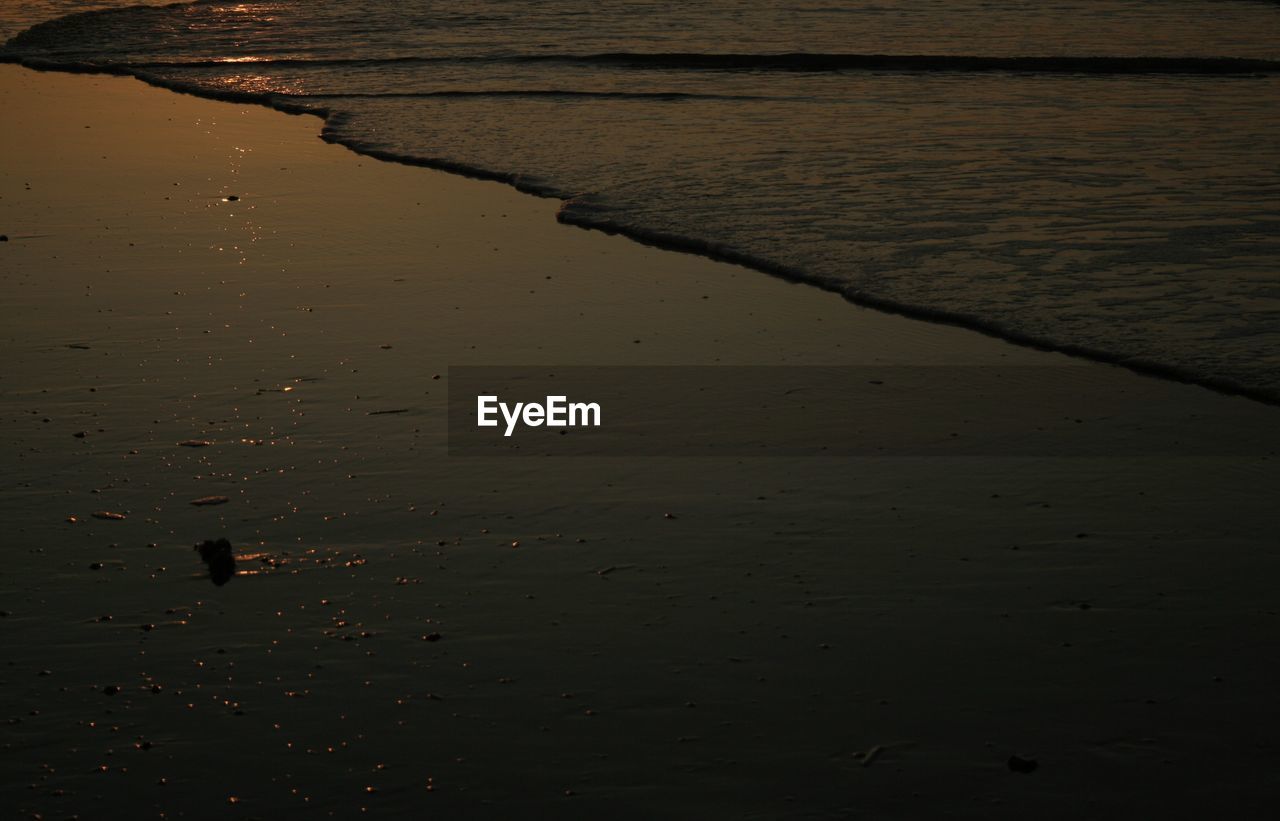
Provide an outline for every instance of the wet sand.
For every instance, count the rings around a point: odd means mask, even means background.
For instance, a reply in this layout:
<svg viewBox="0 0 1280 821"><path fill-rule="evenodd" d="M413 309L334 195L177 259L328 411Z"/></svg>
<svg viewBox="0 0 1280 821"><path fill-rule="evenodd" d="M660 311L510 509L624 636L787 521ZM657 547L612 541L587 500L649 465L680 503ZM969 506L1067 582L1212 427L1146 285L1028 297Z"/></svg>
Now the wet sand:
<svg viewBox="0 0 1280 821"><path fill-rule="evenodd" d="M631 818L1197 817L1230 805L1236 817L1260 817L1277 790L1277 614L1275 408L851 306L839 298L750 271L555 224L556 205L489 183L373 161L317 140L320 120L171 94L128 79L43 74L0 66L0 235L4 306L0 379L5 461L0 593L5 735L0 748L5 814L92 818L381 816ZM1186 442L1227 434L1235 446L1221 458L1138 441L1118 458L653 459L463 459L446 454L447 368L467 364L870 364L1027 367L1032 380L1117 378L1181 411ZM235 547L237 575L216 586L194 544L226 536ZM1082 422L1104 436L1134 407L1118 398ZM1011 770L1010 756L1037 763L1031 773ZM965 421L983 427L981 405Z"/></svg>

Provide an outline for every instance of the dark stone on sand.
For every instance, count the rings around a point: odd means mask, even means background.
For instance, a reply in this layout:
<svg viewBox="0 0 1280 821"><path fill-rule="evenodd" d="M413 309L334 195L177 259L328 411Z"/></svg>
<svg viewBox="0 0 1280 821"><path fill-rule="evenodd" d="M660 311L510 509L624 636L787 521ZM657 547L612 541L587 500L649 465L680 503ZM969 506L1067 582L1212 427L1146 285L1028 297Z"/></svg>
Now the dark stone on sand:
<svg viewBox="0 0 1280 821"><path fill-rule="evenodd" d="M207 540L195 547L202 559L209 566L210 577L215 585L222 586L235 575L235 559L231 544L224 537L215 541Z"/></svg>
<svg viewBox="0 0 1280 821"><path fill-rule="evenodd" d="M1015 754L1010 756L1007 763L1008 769L1013 772L1027 774L1035 771L1038 767L1038 762L1035 760L1021 757Z"/></svg>
<svg viewBox="0 0 1280 821"><path fill-rule="evenodd" d="M6 235L0 235L0 242L8 242L9 240L8 236Z"/></svg>
<svg viewBox="0 0 1280 821"><path fill-rule="evenodd" d="M117 694L121 689L116 685L109 685L103 688L103 694L111 696Z"/></svg>
<svg viewBox="0 0 1280 821"><path fill-rule="evenodd" d="M236 195L228 195L225 199L229 202L234 202L239 201L240 198Z"/></svg>

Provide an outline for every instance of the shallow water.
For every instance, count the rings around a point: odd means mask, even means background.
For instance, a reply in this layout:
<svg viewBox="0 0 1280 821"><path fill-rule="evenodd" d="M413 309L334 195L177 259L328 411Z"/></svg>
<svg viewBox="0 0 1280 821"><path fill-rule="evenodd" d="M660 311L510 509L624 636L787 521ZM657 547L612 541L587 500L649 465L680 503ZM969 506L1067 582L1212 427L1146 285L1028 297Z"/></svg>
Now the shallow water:
<svg viewBox="0 0 1280 821"><path fill-rule="evenodd" d="M69 17L18 36L4 50L11 58L80 68L103 66L173 86L328 113L327 137L372 154L495 176L568 201L562 219L730 258L840 291L856 299L974 325L1014 337L1274 395L1280 390L1280 301L1275 260L1280 257L1280 72L1280 56L1280 8L1266 2L1066 2L1053 5L883 2L839 8L812 1L783 11L768 3L478 3L465 10L430 0L394 4L321 2L204 3Z"/></svg>

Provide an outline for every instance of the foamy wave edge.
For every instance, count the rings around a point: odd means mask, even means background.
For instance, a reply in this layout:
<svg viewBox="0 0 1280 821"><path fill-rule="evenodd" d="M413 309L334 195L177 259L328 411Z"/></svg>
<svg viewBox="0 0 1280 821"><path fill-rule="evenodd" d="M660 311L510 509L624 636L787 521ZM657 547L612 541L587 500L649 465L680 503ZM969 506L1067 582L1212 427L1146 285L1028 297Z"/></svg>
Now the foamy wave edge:
<svg viewBox="0 0 1280 821"><path fill-rule="evenodd" d="M258 105L290 115L313 115L322 119L321 139L367 157L396 164L428 168L475 179L500 182L529 195L562 200L556 221L587 230L596 230L664 250L692 254L762 272L795 283L807 285L840 295L852 304L919 320L962 327L1024 347L1058 353L1123 368L1145 375L1196 386L1280 407L1280 389L1251 385L1228 377L1203 373L1162 362L1021 331L981 316L883 297L818 274L756 256L713 240L654 230L610 219L591 210L605 211L605 207L593 204L589 193L567 191L529 175L486 168L442 158L432 158L391 151L339 133L350 116L323 106L304 105L270 93L211 89L158 77L130 66L87 62L71 62L0 54L0 63L16 64L36 71L127 76L166 90L211 100ZM171 6L189 5L181 1Z"/></svg>

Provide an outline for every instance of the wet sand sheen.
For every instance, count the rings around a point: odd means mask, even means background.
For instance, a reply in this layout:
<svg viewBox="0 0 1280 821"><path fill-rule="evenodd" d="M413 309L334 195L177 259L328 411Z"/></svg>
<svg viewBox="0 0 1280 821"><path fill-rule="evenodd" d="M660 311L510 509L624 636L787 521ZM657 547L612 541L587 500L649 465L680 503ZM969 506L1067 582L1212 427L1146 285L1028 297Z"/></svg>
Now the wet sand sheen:
<svg viewBox="0 0 1280 821"><path fill-rule="evenodd" d="M7 118L0 175L0 271L6 300L1 397L7 465L0 630L7 645L3 804L31 814L195 817L218 805L258 817L375 814L769 817L1077 817L1080 808L1207 810L1227 789L1244 815L1274 792L1275 752L1261 733L1272 719L1278 630L1272 608L1275 458L724 461L458 460L444 454L444 376L453 364L1025 364L1085 381L1098 370L966 332L853 308L840 299L747 271L554 224L554 205L494 185L379 163L316 140L314 120L169 94L130 80L47 75L1 67L0 100ZM1194 417L1237 408L1242 442L1272 423L1275 409L1168 384L1167 400L1186 404L1186 437L1199 436ZM193 544L228 537L239 573L219 587ZM1093 426L1122 411L1099 407ZM1013 755L1036 769L1010 771Z"/></svg>

